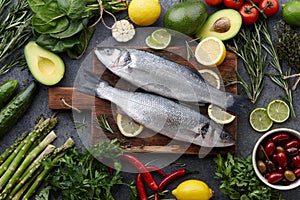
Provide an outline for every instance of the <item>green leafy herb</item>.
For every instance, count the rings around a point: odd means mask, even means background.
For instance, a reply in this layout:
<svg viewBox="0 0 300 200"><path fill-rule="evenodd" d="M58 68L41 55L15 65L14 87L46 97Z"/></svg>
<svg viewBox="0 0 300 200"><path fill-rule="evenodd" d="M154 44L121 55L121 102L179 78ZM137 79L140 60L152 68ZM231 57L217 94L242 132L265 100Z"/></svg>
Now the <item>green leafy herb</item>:
<svg viewBox="0 0 300 200"><path fill-rule="evenodd" d="M14 54L17 50L21 48L26 41L32 36L31 25L30 27L30 22L32 15L28 5L27 0L21 0L15 1L13 5L8 9L8 6L14 1L10 0L2 0L0 3L0 76L6 73L15 66L19 65L19 66L23 67L25 62L20 62L20 57L23 61L25 59L19 55L21 54ZM3 65L2 62L8 60L10 61ZM6 8L9 11L5 12Z"/></svg>
<svg viewBox="0 0 300 200"><path fill-rule="evenodd" d="M97 118L97 128L101 129L102 130L107 131L111 133L114 133L108 122L107 118L106 118L105 114L100 114Z"/></svg>
<svg viewBox="0 0 300 200"><path fill-rule="evenodd" d="M244 159L239 158L227 153L227 158L223 158L220 154L215 158L216 168L215 177L221 181L220 190L223 193L229 196L230 199L253 200L263 200L268 199L277 200L281 200L283 199L279 192L270 188L262 183L257 177L254 171L251 160L251 155Z"/></svg>
<svg viewBox="0 0 300 200"><path fill-rule="evenodd" d="M297 70L295 71L300 71L300 53L299 49L300 39L300 34L295 31L290 25L286 23L282 20L280 20L274 27L274 31L277 37L277 38L274 39L274 46L276 51L278 55L279 60L285 62L288 66L293 68ZM300 80L300 75L299 73L291 75L283 77L286 78L292 78L297 77L297 79L295 83L292 88L292 90L296 90L298 84Z"/></svg>
<svg viewBox="0 0 300 200"><path fill-rule="evenodd" d="M96 0L66 0L62 1L52 0L28 0L31 9L35 14L32 18L32 25L36 38L36 42L41 46L56 53L67 52L68 56L74 59L79 59L84 53L95 30L95 24L102 18L103 10L110 12L115 12L127 9L127 1L121 0L104 0L100 1Z"/></svg>
<svg viewBox="0 0 300 200"><path fill-rule="evenodd" d="M233 40L234 45L235 49L230 46L226 46L232 51L235 52L238 57L242 60L246 70L249 80L249 85L247 82L237 71L237 76L238 80L237 82L233 82L230 84L240 83L243 87L249 99L254 103L257 101L263 90L264 86L264 75L266 68L266 56L262 50L262 37L260 31L262 25L254 24L254 31L244 30L246 29L241 29L237 38Z"/></svg>
<svg viewBox="0 0 300 200"><path fill-rule="evenodd" d="M132 199L137 199L137 192L134 182L128 183L123 182L120 174L121 166L117 159L121 156L123 152L117 140L113 140L110 142L105 142L101 141L98 145L94 146L89 151L85 150L82 154L77 148L74 148L63 157L59 161L55 170L46 177L45 182L45 187L40 194L41 199L49 199L44 197L51 194L56 197L60 193L63 199L78 199L93 200L102 199L113 200L114 198L111 192L111 188L116 185L124 185L128 186L131 192ZM110 159L116 170L114 174L109 174L109 167L99 162L103 159Z"/></svg>
<svg viewBox="0 0 300 200"><path fill-rule="evenodd" d="M266 20L261 20L258 22L262 25L260 31L263 37L264 42L263 45L264 50L267 52L270 58L271 59L269 63L277 72L278 73L274 75L272 74L269 75L270 79L284 90L285 94L284 98L288 103L290 108L291 114L291 118L295 120L296 116L293 104L293 94L292 90L289 85L288 81L283 77L291 75L290 74L290 70L284 71L282 67L276 50L272 40L272 37L268 28L268 25Z"/></svg>

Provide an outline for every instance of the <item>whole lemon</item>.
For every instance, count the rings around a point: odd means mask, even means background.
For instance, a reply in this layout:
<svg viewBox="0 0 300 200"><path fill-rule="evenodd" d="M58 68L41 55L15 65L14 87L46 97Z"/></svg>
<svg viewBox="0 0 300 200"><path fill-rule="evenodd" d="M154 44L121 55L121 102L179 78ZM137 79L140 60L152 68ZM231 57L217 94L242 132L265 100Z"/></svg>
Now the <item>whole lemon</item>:
<svg viewBox="0 0 300 200"><path fill-rule="evenodd" d="M161 13L161 8L160 1L158 0L132 0L129 5L128 10L128 15L131 21L136 24L140 26L147 26L151 25L157 21Z"/></svg>
<svg viewBox="0 0 300 200"><path fill-rule="evenodd" d="M199 180L195 180L191 179L193 180L187 180L179 184L176 189L173 190L172 193L176 198L178 200L209 200L213 195L213 190L204 182Z"/></svg>

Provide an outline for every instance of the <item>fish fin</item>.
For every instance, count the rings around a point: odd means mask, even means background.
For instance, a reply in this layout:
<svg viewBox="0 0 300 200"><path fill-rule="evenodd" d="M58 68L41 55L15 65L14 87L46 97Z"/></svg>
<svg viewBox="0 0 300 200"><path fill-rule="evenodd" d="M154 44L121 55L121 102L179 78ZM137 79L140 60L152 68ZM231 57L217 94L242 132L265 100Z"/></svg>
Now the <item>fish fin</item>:
<svg viewBox="0 0 300 200"><path fill-rule="evenodd" d="M245 114L247 112L247 108L249 108L249 106L247 106L249 103L248 99L243 96L229 93L226 94L228 94L226 98L226 110L227 110L234 113L239 114Z"/></svg>
<svg viewBox="0 0 300 200"><path fill-rule="evenodd" d="M100 81L100 78L94 73L88 70L84 70L83 74L79 77L79 79L75 85L76 90L83 93L93 96L96 96L96 94L95 90Z"/></svg>

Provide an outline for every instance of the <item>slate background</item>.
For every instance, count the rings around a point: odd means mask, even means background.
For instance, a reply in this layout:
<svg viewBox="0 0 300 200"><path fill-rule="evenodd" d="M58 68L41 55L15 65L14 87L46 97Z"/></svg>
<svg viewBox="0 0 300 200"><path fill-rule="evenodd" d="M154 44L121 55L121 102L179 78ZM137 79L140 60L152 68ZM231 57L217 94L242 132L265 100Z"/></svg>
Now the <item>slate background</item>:
<svg viewBox="0 0 300 200"><path fill-rule="evenodd" d="M248 107L246 114L238 117L237 151L236 155L243 158L247 157L251 152L256 141L262 134L253 131L248 122L248 117L251 110L255 107L265 107L268 101L279 98L284 94L282 90L274 85L270 80L266 79L265 88L261 97L257 103ZM225 200L229 198L219 191L220 182L214 178L215 166L212 155L204 158L200 158L196 155L183 155L174 163L185 163L187 169L199 171L199 174L189 175L178 179L166 188L172 190L182 181L186 179L200 179L206 182L214 191L214 195L213 200ZM8 147L17 136L24 131L29 130L34 126L34 121L42 114L48 117L55 113L48 108L48 87L39 84L39 90L32 105L26 113L13 128L11 131L1 138L0 145L0 152ZM72 120L73 116L71 111L63 111L58 114L59 123L55 129L58 135L58 139L53 144L60 145L70 136L75 140L77 145L82 149L85 148L79 134L74 127ZM61 55L66 65L66 72L64 78L57 86L73 86L74 81L81 64L88 55L87 53L79 60L70 60L66 55ZM23 88L26 82L33 79L28 70L21 70L15 67L12 71L5 75L0 77L0 82L4 81L11 78L19 80L20 88ZM108 39L111 35L110 30L106 29L102 24L98 24L96 31L91 41L87 51L88 52L94 47ZM152 26L163 26L163 16L167 9L180 1L175 1L161 0L162 12L160 19ZM296 200L300 199L300 188L281 192L286 200ZM299 124L299 117L294 120L290 120L280 125L275 124L272 128L283 127L292 128L300 131ZM128 199L128 190L124 187L120 187L113 189L117 199L122 200ZM300 113L299 98L299 88L294 95L295 109L298 117ZM281 17L281 7L279 13L268 20L271 28ZM135 179L135 173L123 173L124 180L129 181ZM179 168L177 165L173 164L162 169L169 173ZM215 7L207 6L209 15L223 6ZM116 18L121 19L127 15L126 11L118 14ZM108 25L113 22L107 14L104 18ZM239 60L239 72L245 75L245 73ZM160 159L167 155L161 155L154 157ZM280 0L281 4L287 0ZM172 194L165 197L172 198ZM243 94L241 89L239 93Z"/></svg>

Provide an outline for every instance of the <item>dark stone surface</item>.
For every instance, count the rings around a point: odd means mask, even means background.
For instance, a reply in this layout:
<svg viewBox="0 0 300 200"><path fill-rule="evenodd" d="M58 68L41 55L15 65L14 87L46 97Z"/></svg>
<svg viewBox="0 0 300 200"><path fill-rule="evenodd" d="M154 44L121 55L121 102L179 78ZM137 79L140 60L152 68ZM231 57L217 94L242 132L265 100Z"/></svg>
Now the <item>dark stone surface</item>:
<svg viewBox="0 0 300 200"><path fill-rule="evenodd" d="M255 107L265 107L269 101L280 98L284 93L281 89L276 87L272 82L266 79L265 89L261 97L257 103L249 108L246 114L238 117L237 151L236 155L243 158L247 157L251 152L256 141L261 135L253 130L249 125L248 118L250 111ZM201 159L196 155L183 155L174 163L185 163L187 169L199 171L199 174L188 175L173 182L167 189L172 190L183 180L193 178L205 181L214 191L214 200L224 200L229 198L219 191L220 182L214 178L215 166L212 155ZM47 87L40 85L38 93L32 105L19 122L14 127L11 131L1 138L0 151L8 147L15 138L24 131L30 130L34 125L35 120L42 114L48 117L55 113L48 108L48 100ZM82 133L76 131L73 124L72 115L70 111L59 112L59 124L55 129L58 135L58 137L54 144L59 145L63 143L67 137L71 136L75 139L78 146L84 147L79 135ZM65 78L56 86L72 86L78 70L82 62L87 54L79 60L71 60L64 55L62 57L66 65L66 69ZM33 79L29 72L26 70L21 71L18 67L7 74L0 77L0 82L12 78L17 79L22 87L25 82ZM97 29L87 51L90 52L92 48L101 43L111 36L110 30L106 29L102 24L98 24ZM163 26L162 16L170 6L177 3L178 1L161 0L163 10L160 19L152 26ZM296 200L300 199L300 188L282 192L283 196L288 200ZM299 120L298 118L279 125L275 124L272 128L281 127L293 128L299 131ZM126 187L115 188L116 199L128 199L128 191ZM295 107L298 117L300 112L299 103L299 91L296 91L294 97ZM271 28L278 21L281 16L281 10L277 15L270 18L269 20ZM125 181L135 180L135 173L123 173ZM178 168L175 164L164 168L167 174ZM208 6L209 14L220 8L212 7ZM108 25L112 22L110 16L105 16L104 18ZM117 15L119 20L128 14L124 12ZM239 61L239 71L243 74L242 66ZM165 198L172 198L171 194Z"/></svg>

